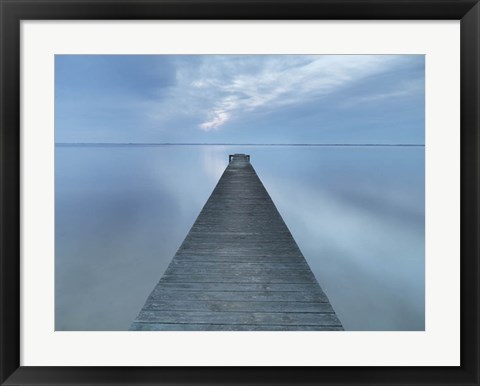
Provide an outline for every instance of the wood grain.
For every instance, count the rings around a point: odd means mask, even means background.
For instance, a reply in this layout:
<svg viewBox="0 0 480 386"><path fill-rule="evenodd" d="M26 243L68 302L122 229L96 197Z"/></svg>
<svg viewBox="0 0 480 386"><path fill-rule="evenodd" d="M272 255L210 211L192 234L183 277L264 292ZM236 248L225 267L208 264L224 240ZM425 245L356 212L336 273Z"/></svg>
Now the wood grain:
<svg viewBox="0 0 480 386"><path fill-rule="evenodd" d="M175 256L132 325L130 330L201 331L266 331L320 330L331 331L344 330L326 295L322 290L281 216L249 161L249 157L242 154L235 154Z"/></svg>

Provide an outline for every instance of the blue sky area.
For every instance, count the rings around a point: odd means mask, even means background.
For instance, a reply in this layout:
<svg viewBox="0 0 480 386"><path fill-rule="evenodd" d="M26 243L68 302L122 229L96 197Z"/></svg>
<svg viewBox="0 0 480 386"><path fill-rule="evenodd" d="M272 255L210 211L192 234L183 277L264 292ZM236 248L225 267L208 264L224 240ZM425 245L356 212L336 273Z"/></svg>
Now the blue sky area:
<svg viewBox="0 0 480 386"><path fill-rule="evenodd" d="M224 143L335 143L424 144L425 98L424 55L193 55L55 55L55 126L56 142Z"/></svg>

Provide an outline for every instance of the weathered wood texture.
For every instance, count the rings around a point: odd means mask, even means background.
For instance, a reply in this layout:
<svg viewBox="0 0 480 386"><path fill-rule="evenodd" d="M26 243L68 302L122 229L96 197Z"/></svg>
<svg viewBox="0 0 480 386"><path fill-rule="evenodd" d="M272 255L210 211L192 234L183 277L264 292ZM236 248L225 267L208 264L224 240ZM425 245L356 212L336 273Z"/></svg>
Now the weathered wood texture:
<svg viewBox="0 0 480 386"><path fill-rule="evenodd" d="M152 292L132 325L130 330L191 330L263 331L319 330L334 331L343 329L325 294L320 287L291 234L249 161L249 156L237 154L230 157L230 162L214 190L163 276Z"/></svg>

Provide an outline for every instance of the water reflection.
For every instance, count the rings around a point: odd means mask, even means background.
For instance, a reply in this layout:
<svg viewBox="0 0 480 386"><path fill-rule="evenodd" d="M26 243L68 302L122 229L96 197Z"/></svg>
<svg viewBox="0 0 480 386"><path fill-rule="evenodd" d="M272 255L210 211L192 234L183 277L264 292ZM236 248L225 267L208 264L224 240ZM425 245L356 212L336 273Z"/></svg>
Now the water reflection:
<svg viewBox="0 0 480 386"><path fill-rule="evenodd" d="M143 146L95 147L56 147L56 330L126 330L172 258L228 163L228 153L241 152L251 154L252 163L347 330L424 330L424 148L362 148L186 146Z"/></svg>

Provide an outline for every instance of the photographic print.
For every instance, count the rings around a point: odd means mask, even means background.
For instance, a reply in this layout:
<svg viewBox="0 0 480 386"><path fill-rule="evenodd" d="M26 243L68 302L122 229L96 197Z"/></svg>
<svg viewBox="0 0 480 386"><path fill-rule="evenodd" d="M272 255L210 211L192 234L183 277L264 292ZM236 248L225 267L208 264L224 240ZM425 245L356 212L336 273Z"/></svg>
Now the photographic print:
<svg viewBox="0 0 480 386"><path fill-rule="evenodd" d="M425 319L425 56L419 55L55 55L55 331L339 331L424 331Z"/></svg>

